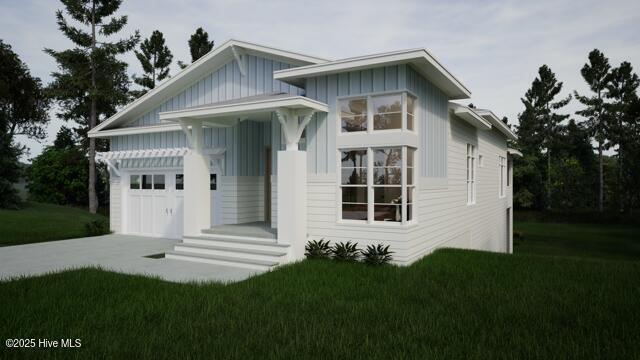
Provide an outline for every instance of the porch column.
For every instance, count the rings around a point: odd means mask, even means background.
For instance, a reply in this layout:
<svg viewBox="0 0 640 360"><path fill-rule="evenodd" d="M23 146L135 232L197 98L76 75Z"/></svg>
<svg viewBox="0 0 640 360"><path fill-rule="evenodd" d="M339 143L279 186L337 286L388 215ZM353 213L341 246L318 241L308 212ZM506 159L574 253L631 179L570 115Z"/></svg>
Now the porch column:
<svg viewBox="0 0 640 360"><path fill-rule="evenodd" d="M184 156L183 166L184 168L184 188L183 192L184 196L184 235L201 235L201 230L210 228L211 211L210 198L210 181L209 156L203 153L203 129L201 121L190 121L192 122L181 121L191 151ZM191 130L187 127L191 124Z"/></svg>
<svg viewBox="0 0 640 360"><path fill-rule="evenodd" d="M277 239L278 243L290 244L289 261L296 261L304 258L304 250L307 240L307 165L306 152L298 150L298 145L301 134L313 115L313 111L300 112L287 109L280 109L276 111L287 145L285 151L278 151L277 156ZM302 123L298 120L303 117Z"/></svg>

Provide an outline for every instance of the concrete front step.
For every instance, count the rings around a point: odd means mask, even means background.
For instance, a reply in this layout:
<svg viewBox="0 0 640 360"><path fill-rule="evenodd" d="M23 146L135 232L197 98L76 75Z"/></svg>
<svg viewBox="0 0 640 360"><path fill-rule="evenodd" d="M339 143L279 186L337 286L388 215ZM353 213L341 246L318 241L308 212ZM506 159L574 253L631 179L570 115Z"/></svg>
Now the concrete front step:
<svg viewBox="0 0 640 360"><path fill-rule="evenodd" d="M232 247L238 249L244 249L270 251L281 251L286 252L291 245L277 243L276 240L241 236L221 235L212 235L204 234L197 236L187 236L183 237L183 244L193 244L209 246Z"/></svg>
<svg viewBox="0 0 640 360"><path fill-rule="evenodd" d="M170 259L180 260L213 264L227 266L240 267L255 270L265 271L271 269L279 264L278 262L252 259L248 259L245 257L238 257L203 254L198 254L190 252L176 251L170 251L165 254L165 258Z"/></svg>
<svg viewBox="0 0 640 360"><path fill-rule="evenodd" d="M199 254L226 256L236 257L256 260L271 261L279 263L284 260L284 258L287 254L286 249L281 247L274 247L268 250L260 249L245 248L237 245L224 243L217 243L210 240L210 244L188 243L180 243L175 245L174 249L175 251Z"/></svg>

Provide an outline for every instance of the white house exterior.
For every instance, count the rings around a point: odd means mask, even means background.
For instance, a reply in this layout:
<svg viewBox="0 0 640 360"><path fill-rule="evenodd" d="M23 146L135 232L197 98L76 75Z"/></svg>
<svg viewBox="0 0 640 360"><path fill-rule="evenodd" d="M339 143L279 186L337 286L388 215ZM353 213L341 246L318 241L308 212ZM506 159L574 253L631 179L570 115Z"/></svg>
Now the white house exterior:
<svg viewBox="0 0 640 360"><path fill-rule="evenodd" d="M409 264L440 247L457 247L510 253L512 249L512 187L510 157L518 152L509 149L506 141L516 139L512 131L489 110L472 109L451 101L468 99L471 92L423 48L333 61L231 39L91 130L89 136L110 139L110 150L96 156L109 165L111 228L114 232L183 239L166 257L171 258L263 269L303 258L306 241L313 239L357 242L360 247L380 243L390 245L396 264Z"/></svg>

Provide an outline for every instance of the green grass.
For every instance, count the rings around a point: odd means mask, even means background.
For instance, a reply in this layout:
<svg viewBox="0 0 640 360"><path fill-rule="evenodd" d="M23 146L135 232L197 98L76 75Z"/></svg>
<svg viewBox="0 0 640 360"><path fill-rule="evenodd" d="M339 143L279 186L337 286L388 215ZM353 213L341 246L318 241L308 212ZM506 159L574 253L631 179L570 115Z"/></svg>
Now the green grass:
<svg viewBox="0 0 640 360"><path fill-rule="evenodd" d="M364 358L627 358L638 358L640 354L640 262L606 261L525 255L508 255L458 250L441 250L409 267L379 267L324 261L305 261L237 284L176 284L148 278L115 274L94 269L86 269L0 283L0 338L81 338L81 349L2 349L3 354L35 358L53 357L162 358Z"/></svg>
<svg viewBox="0 0 640 360"><path fill-rule="evenodd" d="M620 260L640 260L640 225L617 225L595 224L565 223L530 222L514 222L514 231L522 233L523 238L514 240L514 252L519 253L581 257Z"/></svg>
<svg viewBox="0 0 640 360"><path fill-rule="evenodd" d="M107 217L97 214L92 214L83 209L42 203L28 202L19 210L0 210L0 246L14 245L46 241L74 238L87 236L85 224L94 220L108 221Z"/></svg>

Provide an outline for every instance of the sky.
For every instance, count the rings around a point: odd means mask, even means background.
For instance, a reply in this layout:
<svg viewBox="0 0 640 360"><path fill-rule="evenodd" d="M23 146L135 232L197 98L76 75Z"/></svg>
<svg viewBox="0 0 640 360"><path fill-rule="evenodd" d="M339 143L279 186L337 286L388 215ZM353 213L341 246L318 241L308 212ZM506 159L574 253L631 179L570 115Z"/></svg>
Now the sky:
<svg viewBox="0 0 640 360"><path fill-rule="evenodd" d="M173 73L177 72L177 60L190 61L187 40L197 27L203 27L218 45L231 38L262 44L330 59L336 59L410 48L425 48L473 92L471 101L478 107L492 109L498 116L507 116L511 123L517 124L517 115L524 109L520 99L530 86L541 64L547 64L564 84L563 95L588 91L580 73L590 51L596 47L605 53L614 67L627 60L640 72L640 0L580 1L517 1L503 0L467 1L396 0L392 1L356 0L291 1L287 0L250 1L240 0L156 0L152 1L124 0L118 13L129 16L129 23L121 34L130 34L137 29L145 38L155 29L162 31L174 56ZM56 63L42 51L46 47L59 50L71 47L71 42L58 31L55 21L55 10L64 8L60 2L53 0L0 0L0 39L10 44L32 72L46 84L51 81L50 73L56 69ZM47 139L41 143L20 136L17 140L31 149L25 161L41 153L43 147L51 143L63 122L55 117L53 111ZM131 52L121 58L129 63L129 74L141 74L141 67ZM574 99L563 111L572 114L581 107Z"/></svg>

